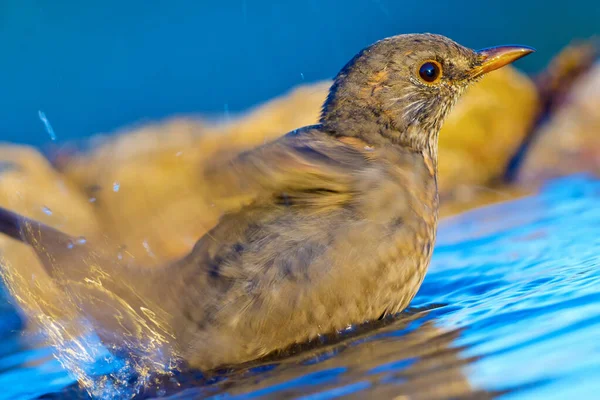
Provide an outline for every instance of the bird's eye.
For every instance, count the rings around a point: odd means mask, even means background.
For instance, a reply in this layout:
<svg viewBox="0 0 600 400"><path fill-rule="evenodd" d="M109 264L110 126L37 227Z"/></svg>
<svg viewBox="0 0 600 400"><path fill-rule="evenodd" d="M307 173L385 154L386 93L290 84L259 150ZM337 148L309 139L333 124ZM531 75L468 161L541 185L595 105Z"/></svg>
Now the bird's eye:
<svg viewBox="0 0 600 400"><path fill-rule="evenodd" d="M442 69L440 64L435 61L432 60L424 62L420 67L419 70L419 77L425 82L430 84L438 81L441 77L442 73Z"/></svg>

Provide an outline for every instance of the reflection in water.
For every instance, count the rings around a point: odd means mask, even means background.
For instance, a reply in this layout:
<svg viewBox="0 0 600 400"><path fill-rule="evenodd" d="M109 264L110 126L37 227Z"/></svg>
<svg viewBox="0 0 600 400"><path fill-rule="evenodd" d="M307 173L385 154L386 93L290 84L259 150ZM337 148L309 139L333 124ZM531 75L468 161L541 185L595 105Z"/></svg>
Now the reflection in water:
<svg viewBox="0 0 600 400"><path fill-rule="evenodd" d="M432 267L410 310L394 320L379 321L377 327L359 327L341 334L343 340L331 344L336 338L323 338L326 344L294 350L284 358L272 359L207 376L183 370L151 382L137 397L179 399L210 397L223 398L253 397L268 398L304 397L311 399L328 399L344 395L350 398L371 398L423 399L512 397L535 396L547 399L594 398L600 376L600 351L597 340L600 330L600 241L597 230L600 225L600 181L576 176L551 183L541 195L474 211L442 222ZM32 350L22 348L12 355L6 350L15 347L14 340L5 336L0 342L0 387L10 387L0 398L33 398L45 394L44 398L89 398L55 362L47 359L48 351L43 347ZM94 383L97 397L112 398L116 389L121 397L134 391L129 382L136 377L127 367L126 358L114 357L101 362L96 361L78 376ZM105 358L101 346L88 335L84 341L59 343L59 360L72 355ZM98 385L108 379L112 384Z"/></svg>
<svg viewBox="0 0 600 400"><path fill-rule="evenodd" d="M339 338L329 337L323 342L333 341L333 344L309 345L293 350L285 356L259 362L206 376L199 373L187 372L179 373L176 377L164 378L159 386L146 389L139 397L153 397L158 396L170 399L206 397L227 393L228 398L235 398L250 394L267 398L283 398L316 395L320 398L331 398L341 395L362 398L366 395L384 398L405 395L412 399L438 399L469 395L491 395L483 390L473 390L461 369L470 360L460 358L461 348L451 345L460 334L460 330L446 331L435 328L432 317L436 314L428 311L409 311L396 318L356 328L353 332L343 332ZM77 393L72 389L61 393L61 398L69 394L76 397Z"/></svg>
<svg viewBox="0 0 600 400"><path fill-rule="evenodd" d="M412 316L406 315L393 323L375 332L371 331L356 339L288 359L257 382L255 378L245 377L221 386L220 390L227 390L228 394L260 393L277 397L297 396L318 393L325 398L340 394L349 395L354 393L361 399L366 395L386 398L401 395L416 399L444 398L472 393L472 390L460 367L468 361L459 359L460 348L451 348L452 341L459 335L459 331L443 331L435 327L429 317L425 313ZM435 385L428 385L430 381L435 381Z"/></svg>

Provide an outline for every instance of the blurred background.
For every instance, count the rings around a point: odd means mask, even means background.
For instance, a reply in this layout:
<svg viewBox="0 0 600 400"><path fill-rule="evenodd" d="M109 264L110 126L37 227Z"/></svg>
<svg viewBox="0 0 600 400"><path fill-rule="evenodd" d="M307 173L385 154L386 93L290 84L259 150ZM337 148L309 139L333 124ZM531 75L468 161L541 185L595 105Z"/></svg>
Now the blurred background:
<svg viewBox="0 0 600 400"><path fill-rule="evenodd" d="M403 394L413 399L478 398L595 398L600 380L600 240L600 67L597 42L586 40L600 33L599 1L559 2L535 0L476 1L326 0L275 1L243 0L192 1L128 0L80 1L0 0L0 206L53 226L84 241L112 244L147 268L181 258L226 213L239 207L244 199L213 199L213 188L199 177L210 163L270 141L295 128L315 123L334 74L362 48L380 39L401 33L428 32L443 34L472 49L514 43L536 47L537 52L484 78L467 92L446 121L440 135L439 184L442 217L431 268L410 309L382 329L366 331L361 339L316 349L263 368L244 370L208 382L194 373L182 370L176 381L158 383L140 398L177 393L188 387L196 391L175 398L195 398L217 393L290 396L312 394L322 399L353 393L359 398L390 398ZM30 248L0 235L0 267L6 290L0 290L0 400L119 398L151 388L142 379L132 386L132 379L146 374L101 354L105 350L96 339L78 335L78 300L57 289ZM117 136L83 140L99 134L119 132Z"/></svg>
<svg viewBox="0 0 600 400"><path fill-rule="evenodd" d="M203 113L226 119L229 115L270 99L299 84L331 78L361 48L381 38L399 33L420 32L440 33L473 48L512 43L526 44L538 48L538 53L517 63L518 67L528 72L540 71L555 54L574 38L586 38L598 32L600 9L594 0L576 2L531 0L508 0L490 3L478 0L456 1L410 1L388 0L338 1L324 0L268 1L264 0L180 1L111 0L84 2L75 1L3 0L0 4L0 26L2 58L0 65L0 140L38 145L51 141L37 113L42 111L54 129L59 142L103 132L109 132L124 125L161 118L175 114Z"/></svg>

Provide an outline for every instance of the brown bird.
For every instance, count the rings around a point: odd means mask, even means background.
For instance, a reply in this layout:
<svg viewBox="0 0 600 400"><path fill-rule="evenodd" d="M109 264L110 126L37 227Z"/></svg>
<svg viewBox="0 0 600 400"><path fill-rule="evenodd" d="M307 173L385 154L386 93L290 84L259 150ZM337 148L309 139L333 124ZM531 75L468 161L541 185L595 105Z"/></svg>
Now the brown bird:
<svg viewBox="0 0 600 400"><path fill-rule="evenodd" d="M222 365L241 363L348 326L402 311L415 295L425 275L434 246L438 218L437 167L438 132L449 111L464 90L483 75L534 51L523 46L506 46L473 51L437 34L410 34L383 39L360 52L338 74L325 103L319 125L300 128L275 141L224 162L215 162L203 178L213 183L215 200L230 196L244 196L248 201L238 210L222 217L218 225L201 238L188 256L174 264L157 269L142 269L115 252L75 240L53 229L4 210L0 211L0 231L33 246L50 274L95 325L102 339L111 344L136 339L186 361L192 366L206 371Z"/></svg>

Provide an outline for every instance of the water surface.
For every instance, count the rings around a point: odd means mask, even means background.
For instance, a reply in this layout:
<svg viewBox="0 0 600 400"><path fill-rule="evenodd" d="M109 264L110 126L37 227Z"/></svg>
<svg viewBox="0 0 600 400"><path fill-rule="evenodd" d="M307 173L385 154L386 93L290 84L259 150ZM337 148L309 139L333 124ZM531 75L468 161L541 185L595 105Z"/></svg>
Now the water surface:
<svg viewBox="0 0 600 400"><path fill-rule="evenodd" d="M180 373L146 390L138 398L278 398L295 397L307 399L358 398L436 399L457 398L542 398L546 399L595 398L600 388L600 182L591 177L573 176L550 183L536 196L476 210L442 222L432 265L422 287L406 313L373 326L352 328L334 341L330 337L325 344L298 352L282 360L270 361L209 377L189 372ZM67 398L88 398L46 347L23 338L19 331L21 325L13 309L4 303L0 320L0 399ZM108 371L117 364L98 364L97 372ZM105 398L115 398L115 393L106 391Z"/></svg>

